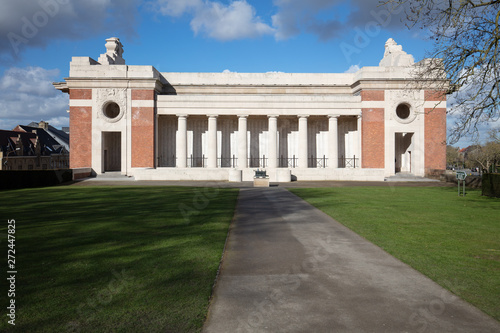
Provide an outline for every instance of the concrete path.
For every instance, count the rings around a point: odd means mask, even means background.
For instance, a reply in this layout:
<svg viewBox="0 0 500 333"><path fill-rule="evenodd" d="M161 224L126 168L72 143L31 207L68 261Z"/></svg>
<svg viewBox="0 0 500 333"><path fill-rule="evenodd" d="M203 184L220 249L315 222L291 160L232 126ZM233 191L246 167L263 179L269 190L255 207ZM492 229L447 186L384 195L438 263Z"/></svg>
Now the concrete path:
<svg viewBox="0 0 500 333"><path fill-rule="evenodd" d="M264 332L500 332L500 323L445 290L429 279L396 259L289 192L282 188L247 188L241 190L235 218L228 241L222 268L204 329L205 333Z"/></svg>

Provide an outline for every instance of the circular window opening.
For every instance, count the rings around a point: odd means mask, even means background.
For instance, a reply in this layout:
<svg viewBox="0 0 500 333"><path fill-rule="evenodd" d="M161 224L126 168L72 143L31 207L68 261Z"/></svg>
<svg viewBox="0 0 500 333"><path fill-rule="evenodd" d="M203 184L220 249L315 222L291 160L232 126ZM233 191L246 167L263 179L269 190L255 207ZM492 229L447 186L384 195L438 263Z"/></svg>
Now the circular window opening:
<svg viewBox="0 0 500 333"><path fill-rule="evenodd" d="M401 119L405 119L409 118L410 114L410 109L408 105L406 104L401 104L397 106L396 112L397 116Z"/></svg>
<svg viewBox="0 0 500 333"><path fill-rule="evenodd" d="M105 116L111 119L117 118L120 113L120 108L118 104L113 102L111 102L105 106L104 113Z"/></svg>

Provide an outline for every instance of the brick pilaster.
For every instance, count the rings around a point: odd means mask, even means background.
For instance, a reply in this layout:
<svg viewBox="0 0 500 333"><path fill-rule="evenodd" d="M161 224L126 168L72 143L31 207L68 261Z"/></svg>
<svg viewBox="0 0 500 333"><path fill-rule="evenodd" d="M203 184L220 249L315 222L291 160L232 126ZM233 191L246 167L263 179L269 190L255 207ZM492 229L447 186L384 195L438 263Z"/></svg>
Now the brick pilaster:
<svg viewBox="0 0 500 333"><path fill-rule="evenodd" d="M151 101L152 106L142 107L135 107L132 105L132 119L131 138L132 158L131 163L132 167L140 167L155 168L155 109L154 104L156 97L155 90L132 90L132 103L135 101Z"/></svg>
<svg viewBox="0 0 500 333"><path fill-rule="evenodd" d="M71 106L70 109L70 168L84 168L92 166L92 107L84 106ZM69 93L71 100L92 100L92 89L71 89Z"/></svg>

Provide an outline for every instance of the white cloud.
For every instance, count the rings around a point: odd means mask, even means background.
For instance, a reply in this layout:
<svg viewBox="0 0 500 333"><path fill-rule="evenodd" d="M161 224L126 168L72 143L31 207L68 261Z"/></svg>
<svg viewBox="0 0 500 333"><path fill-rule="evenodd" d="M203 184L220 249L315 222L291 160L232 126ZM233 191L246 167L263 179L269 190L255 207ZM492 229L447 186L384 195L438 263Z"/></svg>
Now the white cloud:
<svg viewBox="0 0 500 333"><path fill-rule="evenodd" d="M20 124L26 125L33 121L45 120L54 126L68 126L69 122L69 118L66 111L68 108L68 96L55 89L51 83L59 77L59 70L49 70L38 67L28 67L24 68L14 68L8 69L0 79L0 109L1 129L11 129Z"/></svg>
<svg viewBox="0 0 500 333"><path fill-rule="evenodd" d="M359 69L360 71L360 69L359 65L351 65L348 70L347 70L343 73L356 73Z"/></svg>
<svg viewBox="0 0 500 333"><path fill-rule="evenodd" d="M164 15L178 17L184 14L184 13L203 8L204 4L202 0L158 0L155 7Z"/></svg>
<svg viewBox="0 0 500 333"><path fill-rule="evenodd" d="M277 40L282 40L290 38L303 32L307 32L316 35L322 40L330 40L351 32L355 27L361 30L370 29L375 29L375 27L388 28L401 27L402 23L400 22L401 12L390 14L386 8L380 5L379 1L367 0L352 0L347 7L345 1L337 0L274 0L274 4L278 7L278 12L272 16L273 27L276 29L275 36Z"/></svg>
<svg viewBox="0 0 500 333"><path fill-rule="evenodd" d="M159 0L157 6L160 12L165 15L176 17L186 14L192 15L192 19L190 25L195 34L204 34L210 37L218 40L225 41L249 38L255 38L264 35L273 34L275 30L270 26L262 21L260 17L256 16L255 8L243 0L232 1L227 5L217 1L212 1L190 0L186 1L180 0Z"/></svg>
<svg viewBox="0 0 500 333"><path fill-rule="evenodd" d="M100 34L104 31L109 31L114 34L123 33L131 35L134 31L138 0L88 0L84 1L70 0L41 0L37 1L29 0L0 0L0 60L5 63L6 61L11 62L19 58L26 47L45 47L52 39L67 39L76 40L85 39Z"/></svg>

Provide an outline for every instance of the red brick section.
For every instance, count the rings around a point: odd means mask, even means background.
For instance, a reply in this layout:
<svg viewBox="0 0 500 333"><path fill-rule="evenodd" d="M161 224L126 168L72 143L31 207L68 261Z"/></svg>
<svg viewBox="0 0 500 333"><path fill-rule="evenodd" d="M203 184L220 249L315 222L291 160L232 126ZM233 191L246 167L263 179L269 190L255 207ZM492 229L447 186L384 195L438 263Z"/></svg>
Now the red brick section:
<svg viewBox="0 0 500 333"><path fill-rule="evenodd" d="M91 176L91 172L86 172L88 173L79 173L75 174L74 173L73 180L76 180L86 178Z"/></svg>
<svg viewBox="0 0 500 333"><path fill-rule="evenodd" d="M131 138L132 142L131 146L132 150L132 167L144 167L155 168L155 112L154 107L132 107L132 121ZM154 101L156 97L154 90L132 90L132 100L145 100Z"/></svg>
<svg viewBox="0 0 500 333"><path fill-rule="evenodd" d="M70 99L76 99L87 100L91 100L92 98L92 90L90 89L70 89Z"/></svg>
<svg viewBox="0 0 500 333"><path fill-rule="evenodd" d="M70 107L70 127L71 131L70 140L70 146L71 150L70 155L70 168L77 168L92 167L92 107Z"/></svg>
<svg viewBox="0 0 500 333"><path fill-rule="evenodd" d="M153 168L155 165L154 161L155 145L154 140L155 136L154 107L132 107L132 134L131 138L132 142L132 167L149 167Z"/></svg>
<svg viewBox="0 0 500 333"><path fill-rule="evenodd" d="M425 168L426 174L434 174L439 170L445 170L446 166L446 108L425 108Z"/></svg>
<svg viewBox="0 0 500 333"><path fill-rule="evenodd" d="M132 100L155 100L155 91L153 90L132 90Z"/></svg>
<svg viewBox="0 0 500 333"><path fill-rule="evenodd" d="M424 97L425 101L442 101L446 100L446 95L444 91L436 90L426 90L424 93Z"/></svg>
<svg viewBox="0 0 500 333"><path fill-rule="evenodd" d="M363 90L362 89L361 94L362 101L384 101L385 99L385 94L384 90Z"/></svg>
<svg viewBox="0 0 500 333"><path fill-rule="evenodd" d="M384 138L385 134L384 121L384 108L362 108L362 168L384 168L384 154L385 142Z"/></svg>
<svg viewBox="0 0 500 333"><path fill-rule="evenodd" d="M384 128L384 108L362 108L362 140L362 168L384 168L385 163L384 158L385 137ZM385 90L362 90L360 96L361 94L362 101L385 101Z"/></svg>

